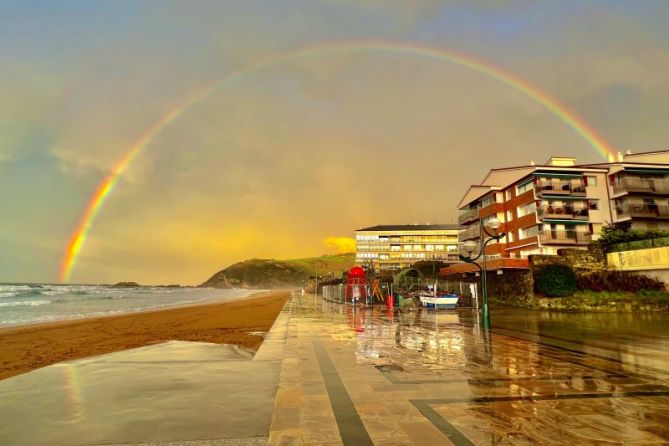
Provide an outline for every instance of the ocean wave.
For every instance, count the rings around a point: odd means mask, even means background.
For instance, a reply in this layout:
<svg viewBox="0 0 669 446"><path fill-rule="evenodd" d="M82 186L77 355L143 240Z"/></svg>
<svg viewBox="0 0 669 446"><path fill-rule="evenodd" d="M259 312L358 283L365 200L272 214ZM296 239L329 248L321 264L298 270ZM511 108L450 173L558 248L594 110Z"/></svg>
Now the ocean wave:
<svg viewBox="0 0 669 446"><path fill-rule="evenodd" d="M16 297L26 297L39 296L43 295L42 291L29 289L29 290L12 291L8 291L0 292L0 297L5 297L9 298Z"/></svg>
<svg viewBox="0 0 669 446"><path fill-rule="evenodd" d="M4 302L0 302L0 307L31 307L35 306L48 305L53 302L50 300L33 300L29 301L22 301Z"/></svg>

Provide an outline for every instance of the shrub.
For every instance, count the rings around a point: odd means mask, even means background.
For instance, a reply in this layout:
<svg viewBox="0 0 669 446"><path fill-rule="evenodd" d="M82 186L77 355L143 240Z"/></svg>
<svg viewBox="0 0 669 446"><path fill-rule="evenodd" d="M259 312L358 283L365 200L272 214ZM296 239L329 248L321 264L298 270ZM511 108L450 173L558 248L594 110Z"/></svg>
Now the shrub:
<svg viewBox="0 0 669 446"><path fill-rule="evenodd" d="M601 271L582 274L578 277L578 286L581 290L604 291L616 292L618 291L637 292L641 290L664 291L664 283L656 279L646 276L630 272L620 271Z"/></svg>
<svg viewBox="0 0 669 446"><path fill-rule="evenodd" d="M574 272L570 267L563 265L550 265L545 267L540 271L536 280L536 286L539 292L550 297L563 297L573 295L577 290L577 278Z"/></svg>
<svg viewBox="0 0 669 446"><path fill-rule="evenodd" d="M649 241L649 246L640 246L636 249L653 246L651 242L655 239L660 239L669 237L669 231L663 230L634 230L627 227L622 227L619 225L607 225L602 228L598 241L594 243L602 247L605 252L610 252L615 249L615 245L629 243L644 241Z"/></svg>

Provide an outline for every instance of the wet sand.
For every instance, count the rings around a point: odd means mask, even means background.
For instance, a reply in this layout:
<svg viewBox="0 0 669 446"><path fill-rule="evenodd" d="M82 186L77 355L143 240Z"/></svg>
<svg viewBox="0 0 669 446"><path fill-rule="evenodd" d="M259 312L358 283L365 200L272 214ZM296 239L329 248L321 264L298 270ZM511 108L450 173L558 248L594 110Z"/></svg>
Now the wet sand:
<svg viewBox="0 0 669 446"><path fill-rule="evenodd" d="M289 292L272 292L232 302L213 303L106 317L38 324L0 329L0 380L59 362L108 353L173 340L234 344L256 350L262 342L263 337L250 333L268 331L289 296Z"/></svg>

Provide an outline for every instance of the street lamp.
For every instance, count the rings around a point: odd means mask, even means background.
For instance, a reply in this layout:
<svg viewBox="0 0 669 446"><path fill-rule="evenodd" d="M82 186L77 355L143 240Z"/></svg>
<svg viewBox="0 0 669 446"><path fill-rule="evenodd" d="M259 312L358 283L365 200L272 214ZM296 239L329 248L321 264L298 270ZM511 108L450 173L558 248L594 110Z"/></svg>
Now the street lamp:
<svg viewBox="0 0 669 446"><path fill-rule="evenodd" d="M485 253L486 247L490 242L494 240L498 241L506 235L504 232L498 233L501 224L500 220L493 216L487 223L492 232L483 224L483 219L479 219L480 231L480 241L469 240L463 243L462 246L467 255L460 254L459 257L462 261L476 265L479 269L481 276L481 285L483 300L483 309L481 317L482 327L486 330L490 329L491 324L489 311L487 289L487 266ZM483 255L482 265L479 265L476 261ZM479 252L475 257L474 254L478 247ZM488 236L487 240L485 235Z"/></svg>

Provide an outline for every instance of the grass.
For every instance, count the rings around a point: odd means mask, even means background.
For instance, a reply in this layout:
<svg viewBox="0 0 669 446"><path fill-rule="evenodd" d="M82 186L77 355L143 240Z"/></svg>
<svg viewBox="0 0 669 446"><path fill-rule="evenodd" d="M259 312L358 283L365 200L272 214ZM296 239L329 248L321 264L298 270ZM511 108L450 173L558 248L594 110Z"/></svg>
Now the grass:
<svg viewBox="0 0 669 446"><path fill-rule="evenodd" d="M669 293L664 291L648 290L643 289L636 292L613 292L603 291L599 292L590 290L584 290L578 291L570 298L589 300L628 301L638 300L639 298L662 299L669 299Z"/></svg>
<svg viewBox="0 0 669 446"><path fill-rule="evenodd" d="M287 262L301 266L311 275L316 275L316 270L318 270L318 274L322 276L330 272L334 274L335 277L341 277L341 272L349 270L355 263L355 253L345 253L347 254L326 255L318 257L284 260Z"/></svg>

